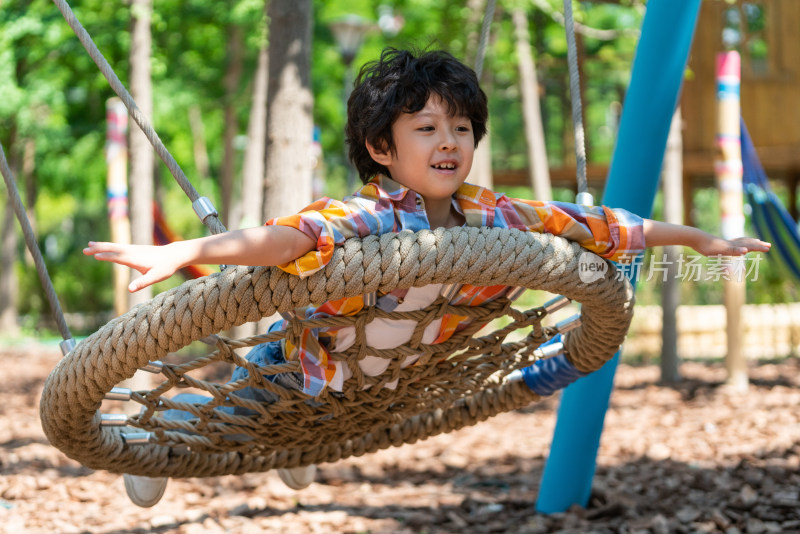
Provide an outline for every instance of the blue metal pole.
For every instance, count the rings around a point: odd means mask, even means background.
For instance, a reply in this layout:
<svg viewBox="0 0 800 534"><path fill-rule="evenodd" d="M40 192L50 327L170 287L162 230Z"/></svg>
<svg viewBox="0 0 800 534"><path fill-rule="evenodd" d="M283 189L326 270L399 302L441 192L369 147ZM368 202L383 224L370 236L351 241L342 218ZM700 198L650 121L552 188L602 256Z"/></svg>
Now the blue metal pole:
<svg viewBox="0 0 800 534"><path fill-rule="evenodd" d="M701 0L649 0L633 65L631 79L625 98L618 137L603 199L603 205L625 209L645 217L650 216L658 185L666 142L673 113L677 104L689 51L693 37ZM599 444L619 356L618 354L602 368L563 390L553 441L543 474L536 509L544 514L565 512L573 503L585 507L589 500Z"/></svg>

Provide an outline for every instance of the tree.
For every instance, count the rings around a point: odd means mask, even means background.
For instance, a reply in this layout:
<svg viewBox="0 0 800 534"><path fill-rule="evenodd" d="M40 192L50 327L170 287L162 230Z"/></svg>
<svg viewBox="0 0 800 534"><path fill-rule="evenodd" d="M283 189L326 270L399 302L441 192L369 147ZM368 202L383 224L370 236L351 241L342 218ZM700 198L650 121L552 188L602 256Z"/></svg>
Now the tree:
<svg viewBox="0 0 800 534"><path fill-rule="evenodd" d="M234 179L236 172L236 159L234 141L238 131L238 123L235 110L236 98L242 78L243 62L242 28L234 22L228 24L228 55L227 66L224 81L225 92L223 150L223 156L221 174L222 220L225 227L230 227L238 217L234 214L234 202L235 194Z"/></svg>
<svg viewBox="0 0 800 534"><path fill-rule="evenodd" d="M266 148L268 65L268 51L265 39L260 47L257 65L253 81L252 96L252 105L248 125L247 144L245 150L242 173L241 220L240 227L246 227L255 226L262 223L263 203L265 158ZM232 337L241 339L267 330L270 319L266 318L259 323L246 323L233 329Z"/></svg>
<svg viewBox="0 0 800 534"><path fill-rule="evenodd" d="M677 312L680 301L680 290L678 282L678 266L682 247L674 246L664 247L664 260L667 266L667 272L662 285L662 350L660 363L661 373L661 381L665 383L675 383L681 380L677 342L678 335ZM677 108L673 116L668 137L662 172L662 183L664 202L664 222L676 224L683 224L682 182L683 178L683 147L681 129L681 117L680 108Z"/></svg>
<svg viewBox="0 0 800 534"><path fill-rule="evenodd" d="M130 128L130 175L131 239L134 244L153 244L153 209L152 205L154 197L153 175L154 169L154 152L144 134L137 128ZM130 92L145 117L151 118L153 114L153 105L151 71L150 67L152 43L151 26L152 0L131 0L132 37L130 56ZM130 295L128 305L132 306L147 301L152 297L152 291L149 287ZM133 277L139 277L139 272L132 271Z"/></svg>
<svg viewBox="0 0 800 534"><path fill-rule="evenodd" d="M4 201L5 206L0 223L0 333L13 334L17 331L17 302L18 294L17 290L18 282L15 275L15 264L18 241L13 208L9 199Z"/></svg>
<svg viewBox="0 0 800 534"><path fill-rule="evenodd" d="M474 153L472 168L467 179L470 182L483 187L492 188L493 184L491 139L492 131L491 125L487 123L487 132ZM481 50L481 45L489 46L489 38L485 43L481 42L474 51L467 51L474 56L473 64L485 91L491 83L491 76L488 70L483 68L485 61L486 49ZM477 27L482 31L485 17L493 16L493 12L486 11L487 7L485 0L471 0L468 4L470 12L469 22L473 24L478 23ZM481 18L474 15L478 13L482 14ZM487 21L490 25L492 21ZM482 36L478 38L479 42Z"/></svg>
<svg viewBox="0 0 800 534"><path fill-rule="evenodd" d="M265 218L297 212L311 201L312 163L310 152L313 130L312 114L313 102L310 78L311 28L312 0L271 0L267 12L269 20L269 72L267 106L266 184L264 210Z"/></svg>
<svg viewBox="0 0 800 534"><path fill-rule="evenodd" d="M252 105L248 127L248 141L245 151L242 174L242 214L241 225L245 227L260 224L263 212L264 177L266 145L267 106L268 66L268 50L265 42L259 51L258 62L253 84L252 97Z"/></svg>
<svg viewBox="0 0 800 534"><path fill-rule="evenodd" d="M528 150L528 168L531 185L536 199L541 200L548 200L552 199L548 160L544 137L539 98L539 86L534 59L531 53L531 46L527 15L523 9L517 7L512 14L515 30L517 55L519 67L521 97Z"/></svg>

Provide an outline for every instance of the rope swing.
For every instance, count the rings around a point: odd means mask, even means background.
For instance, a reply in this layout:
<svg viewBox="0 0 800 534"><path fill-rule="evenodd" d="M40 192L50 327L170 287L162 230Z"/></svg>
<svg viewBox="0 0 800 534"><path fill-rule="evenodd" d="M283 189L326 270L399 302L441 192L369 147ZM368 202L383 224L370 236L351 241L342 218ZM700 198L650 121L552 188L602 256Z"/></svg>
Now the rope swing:
<svg viewBox="0 0 800 534"><path fill-rule="evenodd" d="M564 238L512 229L460 227L352 238L336 249L326 268L304 279L273 267L232 267L165 292L113 320L79 344L61 360L46 381L40 404L41 424L50 443L88 468L155 477L218 476L330 462L408 443L473 424L500 413L529 405L540 398L524 381L519 371L541 359L563 354L582 374L597 370L619 350L632 319L633 287L612 265ZM347 351L329 353L332 359L342 361L352 374L339 393L326 389L316 397L264 380L264 376L301 371L299 361L261 367L237 354L236 350L282 339L296 346L309 329L354 326L357 340ZM426 309L388 313L371 304L355 315L303 320L292 312L301 306L431 284L489 286L501 285L516 288L508 296L477 307L451 305L447 290ZM198 210L197 204L206 205L187 180L64 0L53 0L187 194L213 233L224 231L212 206ZM376 319L413 320L417 325L409 343L391 350L369 346L364 331ZM234 341L218 333L277 313L289 318L286 329ZM444 342L432 345L421 342L426 327L446 314L468 317L469 325ZM524 288L562 295L545 304L522 312L511 305ZM151 390L133 391L116 387L142 369L158 374L158 384ZM132 401L142 406L137 415L101 414L104 400ZM579 277L579 266L589 255L593 263L607 266L600 279L585 284ZM377 376L365 376L358 363L367 356L387 359L387 370ZM246 378L220 383L214 370L219 364L247 369ZM552 314L573 300L581 304L580 316L553 324ZM275 403L260 403L238 393L247 388L262 388L279 398ZM216 348L207 355L174 354L202 339ZM204 403L175 401L175 392L197 392L211 401ZM486 14L479 55L481 66L492 15ZM182 419L164 417L165 410L178 410L187 416ZM481 329L497 318L500 326L488 334ZM402 366L408 356L419 356L412 365ZM547 343L563 333L563 342Z"/></svg>
<svg viewBox="0 0 800 534"><path fill-rule="evenodd" d="M603 279L585 285L578 276L578 258L587 252L576 244L552 235L493 228L452 228L349 239L323 271L303 280L273 267L238 267L181 285L111 321L64 358L48 378L41 401L42 424L50 443L89 468L151 476L211 476L321 463L407 443L473 424L502 412L526 406L540 398L512 373L549 354L536 348L557 333L569 331L562 349L581 372L595 371L618 350L625 337L633 312L633 290L610 266ZM287 330L235 341L216 336L217 352L180 364L160 363L167 354L233 326L312 303L433 283L514 286L557 293L582 304L580 320L544 327L543 320L566 299L520 313L504 298L482 307L451 306L443 296L425 310L387 313L370 306L355 316L310 320L291 319ZM390 359L389 369L378 377L355 376L346 381L342 393L324 392L316 398L263 381L262 375L299 371L299 362L260 368L233 353L233 349L283 338L296 341L303 329L352 323L360 330L375 317L420 320L420 327L408 345L385 351L365 346L363 339L346 352L330 354L355 370L364 354ZM104 418L98 411L105 397L120 398L114 386L148 365L161 373L163 382L153 390L126 394L143 407L140 415ZM474 317L472 325L443 344L423 345L418 341L425 326L446 312ZM248 368L249 380L222 385L193 377L203 366L220 361ZM178 406L163 395L177 388L193 388L214 399L208 404ZM281 397L277 403L261 404L237 396L235 392L249 386L264 387ZM481 325L505 314L512 322L488 335L472 337ZM166 420L158 414L169 408L191 412L190 421ZM423 354L417 363L401 370L398 355ZM523 341L507 342L510 331L531 327ZM396 390L381 387L397 377ZM232 415L221 407L238 409L246 415Z"/></svg>

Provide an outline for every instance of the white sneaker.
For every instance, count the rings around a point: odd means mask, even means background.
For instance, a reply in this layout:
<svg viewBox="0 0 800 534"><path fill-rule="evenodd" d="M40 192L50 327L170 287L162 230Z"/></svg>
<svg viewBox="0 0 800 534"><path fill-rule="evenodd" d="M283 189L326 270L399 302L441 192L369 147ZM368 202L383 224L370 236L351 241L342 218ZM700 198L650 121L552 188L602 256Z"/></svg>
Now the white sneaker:
<svg viewBox="0 0 800 534"><path fill-rule="evenodd" d="M308 466L292 468L278 468L277 472L281 480L290 488L296 490L300 490L309 486L314 480L316 473L318 467L314 464Z"/></svg>
<svg viewBox="0 0 800 534"><path fill-rule="evenodd" d="M151 507L158 503L164 494L167 484L169 478L163 477L152 478L150 477L123 474L124 483L127 494L131 501L138 506L146 508Z"/></svg>

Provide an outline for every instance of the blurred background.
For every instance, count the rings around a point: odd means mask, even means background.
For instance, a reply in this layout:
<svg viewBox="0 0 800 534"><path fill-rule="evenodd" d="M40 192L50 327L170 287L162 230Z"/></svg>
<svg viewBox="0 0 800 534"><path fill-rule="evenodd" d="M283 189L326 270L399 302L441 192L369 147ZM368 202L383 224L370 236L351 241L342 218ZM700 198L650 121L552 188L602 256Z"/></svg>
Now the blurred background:
<svg viewBox="0 0 800 534"><path fill-rule="evenodd" d="M479 66L482 23L488 11L491 22L480 78L490 100L490 133L473 179L515 197L574 201L576 190L574 144L569 97L564 21L561 0L363 0L233 1L181 0L115 2L75 0L74 11L201 195L211 198L227 228L258 225L271 216L289 214L321 195L341 198L356 187L344 144L345 100L359 67L387 47L444 48L469 64ZM135 242L197 237L206 233L182 191L148 146L137 148L134 124L116 109L111 89L51 1L0 1L0 137L39 239L53 282L75 334L85 335L135 301L121 302L111 265L86 259L80 252L88 240L111 240L114 225L126 217ZM686 74L673 154L678 160L680 221L718 234L721 230L719 193L714 180L716 113L715 56L723 50L741 53L741 107L776 195L797 222L800 149L799 7L792 0L704 1ZM599 200L610 162L646 2L642 0L599 0L574 3L590 188ZM748 275L743 326L746 354L771 358L795 355L800 345L797 281L782 264L764 259ZM56 338L47 303L7 201L6 189L1 189L0 343L11 344L28 337ZM678 353L684 357L723 357L725 352L723 285L717 276L683 277L678 285ZM647 361L660 358L663 275L646 270L662 256L657 248L643 258L637 314L624 357ZM652 218L665 219L664 195L659 193ZM536 169L541 180L543 163L548 193L535 190ZM182 282L176 277L154 287L157 293ZM298 149L289 130L298 125L303 136ZM756 235L747 216L747 233Z"/></svg>

